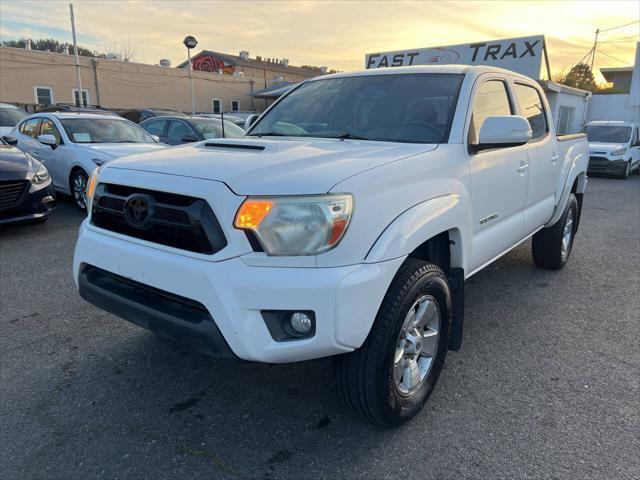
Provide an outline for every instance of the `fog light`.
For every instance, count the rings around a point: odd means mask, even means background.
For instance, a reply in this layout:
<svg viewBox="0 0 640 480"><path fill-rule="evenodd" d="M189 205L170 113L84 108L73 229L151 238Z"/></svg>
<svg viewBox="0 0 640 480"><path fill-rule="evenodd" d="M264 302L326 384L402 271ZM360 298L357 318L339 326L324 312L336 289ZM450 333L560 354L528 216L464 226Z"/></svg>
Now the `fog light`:
<svg viewBox="0 0 640 480"><path fill-rule="evenodd" d="M312 326L312 320L310 316L305 313L301 312L294 312L290 318L290 324L292 329L296 332L300 334L306 334L311 330Z"/></svg>

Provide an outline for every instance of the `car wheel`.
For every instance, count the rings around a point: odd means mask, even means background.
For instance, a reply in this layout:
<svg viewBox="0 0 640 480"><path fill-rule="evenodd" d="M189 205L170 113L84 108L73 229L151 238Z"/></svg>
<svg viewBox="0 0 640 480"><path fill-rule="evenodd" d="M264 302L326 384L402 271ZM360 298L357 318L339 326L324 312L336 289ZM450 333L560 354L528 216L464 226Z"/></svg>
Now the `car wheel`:
<svg viewBox="0 0 640 480"><path fill-rule="evenodd" d="M622 173L620 173L619 178L623 179L627 179L630 175L631 171L631 160L630 160L628 161L627 161L624 169Z"/></svg>
<svg viewBox="0 0 640 480"><path fill-rule="evenodd" d="M579 213L577 200L574 194L570 194L568 203L560 219L553 225L547 228L542 229L533 236L532 243L532 251L534 263L541 268L556 270L562 268L566 263L571 253L578 224L578 217Z"/></svg>
<svg viewBox="0 0 640 480"><path fill-rule="evenodd" d="M70 186L71 194L73 198L75 204L80 210L85 211L86 209L86 190L88 178L87 174L82 170L78 170L73 171L70 180Z"/></svg>
<svg viewBox="0 0 640 480"><path fill-rule="evenodd" d="M337 370L338 382L346 402L358 413L372 422L382 426L392 426L404 423L419 412L433 390L441 371L446 356L451 316L451 294L446 275L438 266L420 260L408 258L400 269L386 294L370 332L361 348L337 358Z"/></svg>

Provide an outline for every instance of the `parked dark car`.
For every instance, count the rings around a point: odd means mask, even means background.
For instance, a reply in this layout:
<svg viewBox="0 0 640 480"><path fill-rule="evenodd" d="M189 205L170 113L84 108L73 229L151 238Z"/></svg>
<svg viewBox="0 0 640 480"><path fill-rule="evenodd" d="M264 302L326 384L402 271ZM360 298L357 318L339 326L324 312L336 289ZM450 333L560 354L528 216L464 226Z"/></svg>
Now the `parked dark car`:
<svg viewBox="0 0 640 480"><path fill-rule="evenodd" d="M159 137L160 142L170 145L175 145L217 138L236 138L244 136L244 130L225 119L224 124L224 134L223 136L222 120L214 118L197 116L183 117L166 116L149 119L139 125L150 134Z"/></svg>
<svg viewBox="0 0 640 480"><path fill-rule="evenodd" d="M56 203L54 190L48 171L43 165L28 154L22 152L3 139L0 139L0 226L10 223L31 222L44 222L55 210ZM6 136L9 142L13 143L14 139Z"/></svg>
<svg viewBox="0 0 640 480"><path fill-rule="evenodd" d="M168 116L187 117L184 113L168 109L156 109L148 108L146 109L131 109L117 112L119 115L135 123L140 123L150 118L161 116Z"/></svg>

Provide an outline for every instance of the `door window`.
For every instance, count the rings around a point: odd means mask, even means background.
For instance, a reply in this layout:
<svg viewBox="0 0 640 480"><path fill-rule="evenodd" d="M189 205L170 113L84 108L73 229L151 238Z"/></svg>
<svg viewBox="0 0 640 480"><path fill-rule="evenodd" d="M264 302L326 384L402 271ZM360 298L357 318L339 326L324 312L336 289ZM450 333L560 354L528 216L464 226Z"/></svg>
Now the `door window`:
<svg viewBox="0 0 640 480"><path fill-rule="evenodd" d="M505 83L499 80L490 80L480 85L477 91L472 113L470 133L471 144L478 144L478 138L481 127L487 117L498 115L512 115L513 113Z"/></svg>
<svg viewBox="0 0 640 480"><path fill-rule="evenodd" d="M145 129L149 134L159 136L164 136L164 132L166 123L166 120L154 120L156 121L151 121L145 125Z"/></svg>
<svg viewBox="0 0 640 480"><path fill-rule="evenodd" d="M61 137L59 132L57 128L54 123L50 119L44 118L41 125L40 130L40 135L49 134L53 135L56 139L56 143L59 144L61 143Z"/></svg>
<svg viewBox="0 0 640 480"><path fill-rule="evenodd" d="M545 136L548 131L543 102L537 89L527 85L519 84L515 84L515 89L521 114L528 120L532 130L532 141ZM564 115L569 115L567 119L565 127L568 131L570 127L570 120L572 120L572 112L567 111Z"/></svg>
<svg viewBox="0 0 640 480"><path fill-rule="evenodd" d="M188 135L194 136L194 135L188 126L184 123L180 121L171 121L169 127L167 134L167 137L171 139L180 141L183 136Z"/></svg>
<svg viewBox="0 0 640 480"><path fill-rule="evenodd" d="M38 126L41 120L38 116L38 118L32 118L27 120L22 124L20 128L20 132L25 135L35 138L37 136Z"/></svg>

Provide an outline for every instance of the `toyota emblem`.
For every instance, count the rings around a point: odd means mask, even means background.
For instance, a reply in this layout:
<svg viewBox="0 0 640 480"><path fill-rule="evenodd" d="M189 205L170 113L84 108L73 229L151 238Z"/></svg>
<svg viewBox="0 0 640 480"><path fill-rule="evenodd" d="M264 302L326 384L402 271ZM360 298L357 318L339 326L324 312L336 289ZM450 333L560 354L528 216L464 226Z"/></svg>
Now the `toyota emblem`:
<svg viewBox="0 0 640 480"><path fill-rule="evenodd" d="M124 209L125 219L130 226L137 228L144 228L149 226L152 215L152 211L153 199L146 195L137 194L129 197L125 202Z"/></svg>

